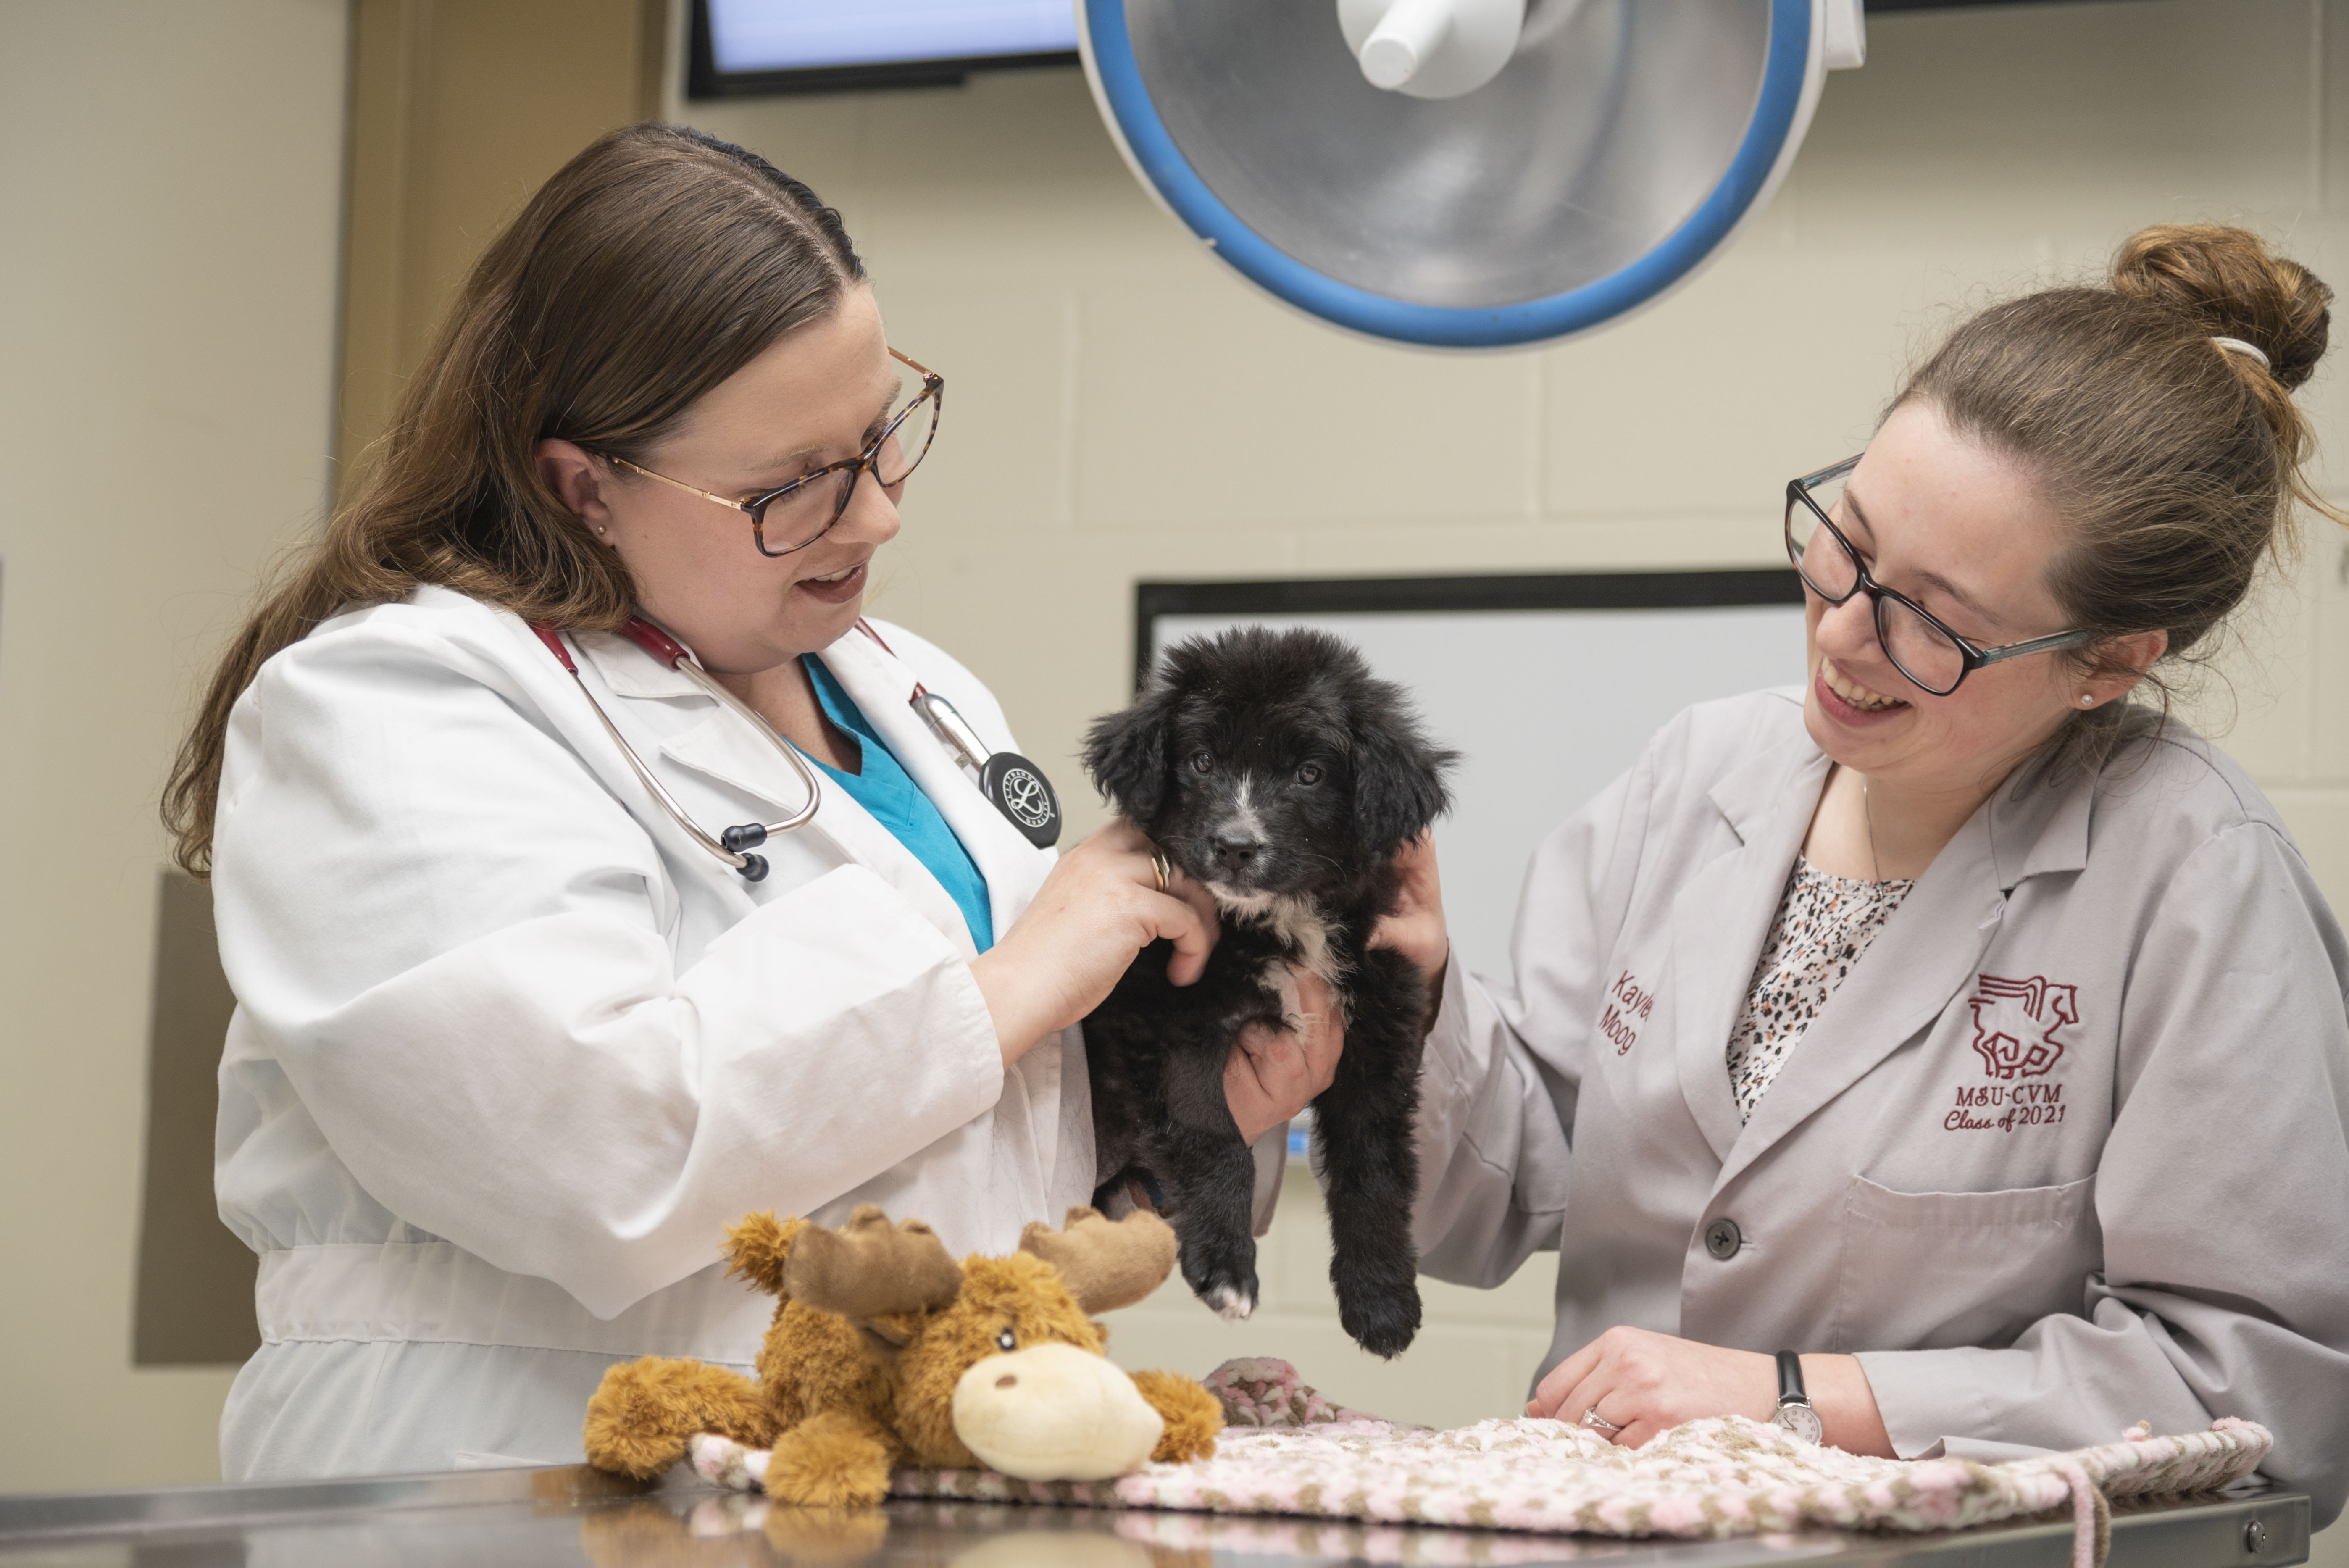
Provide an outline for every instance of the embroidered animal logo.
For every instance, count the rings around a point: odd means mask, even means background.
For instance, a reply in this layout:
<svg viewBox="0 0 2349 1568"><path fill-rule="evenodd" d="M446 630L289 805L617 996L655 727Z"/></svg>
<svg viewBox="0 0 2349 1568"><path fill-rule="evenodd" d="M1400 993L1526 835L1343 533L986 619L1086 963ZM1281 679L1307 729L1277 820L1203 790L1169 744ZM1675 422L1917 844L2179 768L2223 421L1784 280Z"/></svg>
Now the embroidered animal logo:
<svg viewBox="0 0 2349 1568"><path fill-rule="evenodd" d="M1990 1076L2004 1080L2044 1075L2063 1055L2065 1045L2054 1037L2060 1029L2079 1023L2075 985L2054 983L2040 976L2017 981L1982 973L1977 994L1968 1000L1975 1022L1974 1049L1982 1055Z"/></svg>

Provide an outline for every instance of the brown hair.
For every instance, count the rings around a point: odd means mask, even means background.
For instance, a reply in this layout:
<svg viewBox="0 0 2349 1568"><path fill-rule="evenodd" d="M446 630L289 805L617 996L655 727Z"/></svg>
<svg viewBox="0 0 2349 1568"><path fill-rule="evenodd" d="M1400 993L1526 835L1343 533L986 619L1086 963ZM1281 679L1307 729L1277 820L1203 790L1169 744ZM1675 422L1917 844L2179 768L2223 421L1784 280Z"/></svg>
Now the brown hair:
<svg viewBox="0 0 2349 1568"><path fill-rule="evenodd" d="M837 214L803 185L747 151L689 130L647 123L605 134L554 174L476 261L375 448L361 488L252 613L225 651L178 756L161 804L181 867L207 874L229 715L265 660L338 612L401 599L420 584L443 585L534 621L611 629L633 613L635 587L616 553L598 547L537 474L536 442L558 436L608 455L645 462L698 400L790 330L825 317L864 272Z"/></svg>
<svg viewBox="0 0 2349 1568"><path fill-rule="evenodd" d="M2247 596L2264 556L2288 563L2297 554L2293 502L2334 518L2302 471L2314 446L2312 429L2292 397L2326 352L2331 289L2242 228L2202 224L2152 226L2128 238L2112 259L2106 287L2056 287L1991 306L1964 322L1909 379L1889 408L1915 400L1934 404L1957 431L2023 461L2072 532L2050 569L2050 587L2070 627L2099 634L2071 656L2084 679L2124 672L2106 639L2159 628L2169 637L2162 664L2207 659L2213 633ZM2122 736L2130 703L2115 702L2073 715L2040 760L2050 775L2098 765ZM2145 680L2166 719L2173 688L2157 669ZM2229 337L2254 345L2270 362L2212 342Z"/></svg>

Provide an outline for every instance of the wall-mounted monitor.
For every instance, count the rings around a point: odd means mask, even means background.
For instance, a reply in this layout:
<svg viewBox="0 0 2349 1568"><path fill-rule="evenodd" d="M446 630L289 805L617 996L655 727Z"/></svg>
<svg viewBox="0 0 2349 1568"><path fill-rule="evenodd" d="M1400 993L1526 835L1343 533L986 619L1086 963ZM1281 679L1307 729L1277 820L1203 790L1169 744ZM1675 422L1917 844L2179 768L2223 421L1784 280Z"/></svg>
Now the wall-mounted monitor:
<svg viewBox="0 0 2349 1568"><path fill-rule="evenodd" d="M1078 59L1074 6L1067 0L694 0L688 95L697 99L957 83L975 70L1073 63Z"/></svg>

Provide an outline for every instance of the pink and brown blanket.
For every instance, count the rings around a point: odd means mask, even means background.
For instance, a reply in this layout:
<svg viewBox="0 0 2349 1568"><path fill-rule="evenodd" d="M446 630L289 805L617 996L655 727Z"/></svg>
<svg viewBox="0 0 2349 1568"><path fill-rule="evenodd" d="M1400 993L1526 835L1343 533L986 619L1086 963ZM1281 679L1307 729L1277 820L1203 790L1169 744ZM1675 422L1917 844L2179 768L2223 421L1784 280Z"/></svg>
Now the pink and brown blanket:
<svg viewBox="0 0 2349 1568"><path fill-rule="evenodd" d="M2101 1563L2108 1540L2107 1497L2215 1490L2248 1478L2273 1445L2265 1428L2230 1417L2199 1433L2157 1438L2141 1427L2102 1447L1991 1464L1959 1459L1886 1460L1804 1445L1778 1428L1735 1416L1686 1422L1634 1450L1617 1447L1592 1430L1556 1419L1495 1419L1445 1431L1388 1421L1328 1402L1278 1359L1229 1361L1204 1381L1224 1400L1228 1424L1213 1459L1179 1465L1151 1464L1111 1481L1030 1483L985 1470L907 1469L893 1477L892 1495L915 1498L1184 1511L1635 1537L1715 1538L1825 1528L1923 1532L2000 1522L2070 1508L2075 1568ZM706 1480L749 1490L765 1458L719 1437L696 1439L693 1466Z"/></svg>

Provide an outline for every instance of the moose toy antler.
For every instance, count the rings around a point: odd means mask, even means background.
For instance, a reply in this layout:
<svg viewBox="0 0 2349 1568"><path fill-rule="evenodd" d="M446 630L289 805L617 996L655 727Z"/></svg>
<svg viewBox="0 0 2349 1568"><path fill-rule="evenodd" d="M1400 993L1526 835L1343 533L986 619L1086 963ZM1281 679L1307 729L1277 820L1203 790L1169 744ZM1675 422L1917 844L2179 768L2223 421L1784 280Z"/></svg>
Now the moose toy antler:
<svg viewBox="0 0 2349 1568"><path fill-rule="evenodd" d="M1089 1314L1139 1302L1169 1275L1177 1248L1173 1231L1146 1211L1113 1224L1090 1208L1071 1209L1060 1231L1030 1224L1015 1254L954 1261L929 1226L910 1219L896 1223L868 1204L836 1231L760 1212L730 1228L724 1251L732 1271L780 1299L758 1360L758 1381L706 1363L650 1357L608 1370L586 1413L586 1457L598 1467L648 1479L678 1462L693 1436L707 1432L771 1450L765 1487L780 1501L829 1505L877 1503L895 1466L989 1467L1029 1480L1102 1479L1152 1458L1167 1463L1212 1455L1221 1404L1197 1382L1162 1371L1126 1376L1102 1355L1107 1334Z"/></svg>

